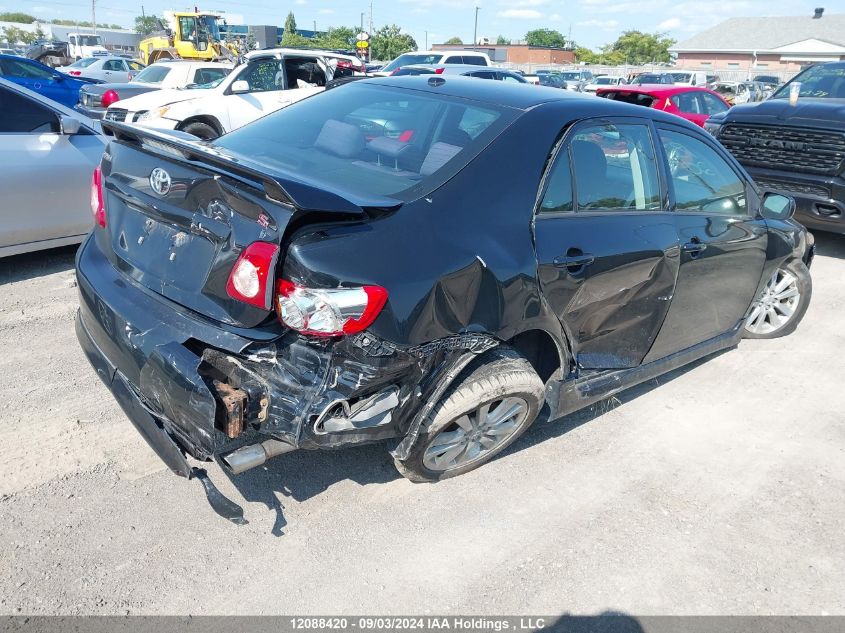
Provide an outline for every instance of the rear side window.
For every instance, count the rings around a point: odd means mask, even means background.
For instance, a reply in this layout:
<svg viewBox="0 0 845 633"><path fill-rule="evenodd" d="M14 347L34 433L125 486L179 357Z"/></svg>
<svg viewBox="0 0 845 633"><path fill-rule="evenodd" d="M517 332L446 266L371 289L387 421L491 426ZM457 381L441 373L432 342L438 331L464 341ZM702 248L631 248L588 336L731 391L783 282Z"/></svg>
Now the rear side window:
<svg viewBox="0 0 845 633"><path fill-rule="evenodd" d="M573 170L577 211L607 210L612 211L650 210L661 208L657 165L649 128L645 125L631 124L606 124L587 126L578 130L568 142L569 159Z"/></svg>
<svg viewBox="0 0 845 633"><path fill-rule="evenodd" d="M549 173L545 192L539 208L539 213L563 213L573 211L572 173L568 149L559 152Z"/></svg>
<svg viewBox="0 0 845 633"><path fill-rule="evenodd" d="M696 93L690 92L675 94L671 98L672 103L677 107L679 111L686 113L701 114L700 106L699 102L696 98Z"/></svg>
<svg viewBox="0 0 845 633"><path fill-rule="evenodd" d="M330 90L294 104L220 138L215 144L291 174L364 196L385 195L407 200L419 198L468 163L516 117L515 111L501 106L385 86L351 83L338 90Z"/></svg>
<svg viewBox="0 0 845 633"><path fill-rule="evenodd" d="M103 70L112 71L121 71L125 70L124 63L120 60L109 60L103 63Z"/></svg>
<svg viewBox="0 0 845 633"><path fill-rule="evenodd" d="M133 80L138 83L157 84L161 83L172 69L163 65L154 65L146 68L137 75Z"/></svg>
<svg viewBox="0 0 845 633"><path fill-rule="evenodd" d="M710 214L747 216L746 192L744 183L726 161L713 149L707 144L688 135L666 130L659 130L659 136L667 158L677 209L685 211L700 211Z"/></svg>
<svg viewBox="0 0 845 633"><path fill-rule="evenodd" d="M200 85L210 84L224 78L230 72L229 69L221 68L200 68L195 71L193 79L193 83Z"/></svg>
<svg viewBox="0 0 845 633"><path fill-rule="evenodd" d="M652 107L656 99L656 98L650 95L646 94L631 92L611 92L600 95L606 98L626 103L648 107Z"/></svg>
<svg viewBox="0 0 845 633"><path fill-rule="evenodd" d="M57 115L42 105L12 91L0 87L0 134L45 133L59 133L59 125Z"/></svg>
<svg viewBox="0 0 845 633"><path fill-rule="evenodd" d="M487 66L486 61L483 57L479 56L463 56L462 59L464 64L470 65Z"/></svg>
<svg viewBox="0 0 845 633"><path fill-rule="evenodd" d="M290 89L325 86L327 77L314 58L286 58L284 61L285 72L287 77L287 88Z"/></svg>

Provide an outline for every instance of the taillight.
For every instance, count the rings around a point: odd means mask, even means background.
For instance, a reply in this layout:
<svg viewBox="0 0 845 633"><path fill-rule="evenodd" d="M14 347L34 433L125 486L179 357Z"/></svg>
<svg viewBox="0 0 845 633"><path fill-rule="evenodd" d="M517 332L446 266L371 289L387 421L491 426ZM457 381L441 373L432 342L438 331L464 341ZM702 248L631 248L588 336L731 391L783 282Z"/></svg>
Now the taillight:
<svg viewBox="0 0 845 633"><path fill-rule="evenodd" d="M266 310L272 309L272 280L279 251L278 245L259 241L251 244L242 251L229 276L226 287L228 295L236 300L244 302Z"/></svg>
<svg viewBox="0 0 845 633"><path fill-rule="evenodd" d="M101 168L98 165L94 170L92 178L90 194L90 204L95 223L99 226L105 228L106 226L106 213L104 203Z"/></svg>
<svg viewBox="0 0 845 633"><path fill-rule="evenodd" d="M81 71L69 71L68 75L69 74L73 76L81 76Z"/></svg>
<svg viewBox="0 0 845 633"><path fill-rule="evenodd" d="M354 67L351 61L342 59L338 59L337 63L337 67L339 68L350 69L354 68Z"/></svg>
<svg viewBox="0 0 845 633"><path fill-rule="evenodd" d="M435 74L443 74L445 71L445 67L441 67L434 70Z"/></svg>
<svg viewBox="0 0 845 633"><path fill-rule="evenodd" d="M319 336L336 336L360 332L368 328L375 320L386 303L388 295L387 290L382 287L369 285L350 288L321 289L300 287L287 280L280 280L277 287L276 309L280 320L285 326L304 334Z"/></svg>
<svg viewBox="0 0 845 633"><path fill-rule="evenodd" d="M101 103L103 107L108 107L119 100L119 96L117 92L113 90L108 90L101 96Z"/></svg>

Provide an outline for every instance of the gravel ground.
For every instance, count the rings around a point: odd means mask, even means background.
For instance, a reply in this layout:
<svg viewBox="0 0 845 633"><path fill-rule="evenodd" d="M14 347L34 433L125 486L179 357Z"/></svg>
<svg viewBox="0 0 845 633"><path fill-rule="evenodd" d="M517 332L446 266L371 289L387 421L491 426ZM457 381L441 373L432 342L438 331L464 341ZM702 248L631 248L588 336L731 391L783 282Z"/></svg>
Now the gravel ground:
<svg viewBox="0 0 845 633"><path fill-rule="evenodd" d="M382 444L334 452L288 454L233 480L213 464L208 472L225 493L244 506L250 525L235 527L211 512L198 481L184 481L167 472L131 426L85 360L75 340L72 319L77 305L72 248L0 260L0 434L0 613L53 614L505 613L596 613L611 610L635 614L845 614L845 415L845 329L845 237L818 235L819 254L813 268L814 300L796 334L776 341L744 341L740 347L623 393L619 398L558 421L540 421L504 455L476 472L434 485L414 485L398 476Z"/></svg>

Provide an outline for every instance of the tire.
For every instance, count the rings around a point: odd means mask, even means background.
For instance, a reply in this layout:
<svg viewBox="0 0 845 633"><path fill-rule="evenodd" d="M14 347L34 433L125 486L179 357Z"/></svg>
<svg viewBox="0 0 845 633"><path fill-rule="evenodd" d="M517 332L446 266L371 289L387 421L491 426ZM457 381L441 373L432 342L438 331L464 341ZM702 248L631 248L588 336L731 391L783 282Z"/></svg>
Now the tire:
<svg viewBox="0 0 845 633"><path fill-rule="evenodd" d="M420 434L405 460L395 460L396 467L403 476L414 482L430 482L453 477L473 470L490 460L512 443L534 422L544 402L544 385L530 363L522 356L509 348L496 348L469 366L458 380L448 389L423 423ZM457 451L452 457L446 454Z"/></svg>
<svg viewBox="0 0 845 633"><path fill-rule="evenodd" d="M768 281L760 296L755 300L743 326L743 337L751 339L771 339L785 336L794 332L806 313L812 296L812 279L806 265L800 260L793 260L782 265Z"/></svg>
<svg viewBox="0 0 845 633"><path fill-rule="evenodd" d="M216 129L212 126L204 122L194 121L180 128L180 130L198 137L203 140L213 140L220 136Z"/></svg>

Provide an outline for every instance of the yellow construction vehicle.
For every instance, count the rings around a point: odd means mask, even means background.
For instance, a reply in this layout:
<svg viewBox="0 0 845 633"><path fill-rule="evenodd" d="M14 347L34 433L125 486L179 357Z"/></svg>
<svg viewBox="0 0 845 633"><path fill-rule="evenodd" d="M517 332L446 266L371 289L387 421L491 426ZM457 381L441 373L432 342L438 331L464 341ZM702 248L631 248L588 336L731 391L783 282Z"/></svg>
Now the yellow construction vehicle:
<svg viewBox="0 0 845 633"><path fill-rule="evenodd" d="M168 12L164 13L165 21L160 21L161 30L142 40L139 46L141 60L147 65L166 59L184 59L214 61L234 61L239 53L236 46L222 40L218 25L219 15L202 12Z"/></svg>

